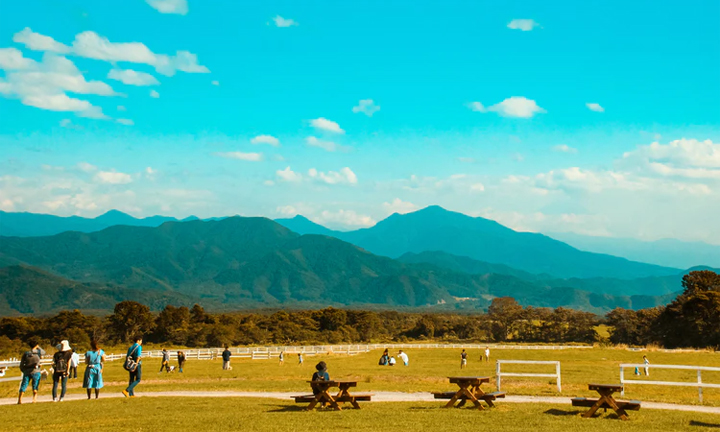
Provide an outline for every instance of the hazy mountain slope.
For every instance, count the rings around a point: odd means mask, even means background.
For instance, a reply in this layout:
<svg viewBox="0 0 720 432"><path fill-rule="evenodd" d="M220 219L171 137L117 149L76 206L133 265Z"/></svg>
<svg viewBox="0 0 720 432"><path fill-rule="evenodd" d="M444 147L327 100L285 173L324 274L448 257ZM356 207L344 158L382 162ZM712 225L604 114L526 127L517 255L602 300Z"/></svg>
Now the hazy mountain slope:
<svg viewBox="0 0 720 432"><path fill-rule="evenodd" d="M471 217L435 206L404 215L394 214L370 228L334 234L339 238L362 247L373 253L391 257L399 257L408 252L441 251L492 263L502 264L535 274L547 273L559 277L594 277L633 278L676 274L681 270L628 261L622 258L580 251L566 244L540 234L517 232L490 220Z"/></svg>
<svg viewBox="0 0 720 432"><path fill-rule="evenodd" d="M95 218L85 218L76 216L64 217L44 214L0 212L0 236L49 236L68 231L93 232L117 225L140 226L154 227L168 221L176 221L174 217L154 216L142 219L138 219L116 210L112 210Z"/></svg>
<svg viewBox="0 0 720 432"><path fill-rule="evenodd" d="M703 265L714 267L720 267L720 246L699 242L685 242L673 239L665 239L647 242L633 239L585 236L571 233L553 233L548 235L556 239L567 243L581 250L592 252L608 254L629 259L670 267L686 268Z"/></svg>
<svg viewBox="0 0 720 432"><path fill-rule="evenodd" d="M302 235L309 234L313 234L331 236L337 237L337 232L311 221L303 216L298 215L292 218L287 218L275 219L276 222L297 233Z"/></svg>

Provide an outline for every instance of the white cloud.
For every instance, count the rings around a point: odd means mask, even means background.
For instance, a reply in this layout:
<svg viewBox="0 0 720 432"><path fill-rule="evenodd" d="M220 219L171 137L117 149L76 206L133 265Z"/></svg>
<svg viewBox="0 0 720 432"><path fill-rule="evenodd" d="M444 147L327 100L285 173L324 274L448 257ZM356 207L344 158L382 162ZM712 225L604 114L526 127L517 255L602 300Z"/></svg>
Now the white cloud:
<svg viewBox="0 0 720 432"><path fill-rule="evenodd" d="M175 14L186 15L188 12L188 5L187 0L145 0L149 5L161 13L166 14Z"/></svg>
<svg viewBox="0 0 720 432"><path fill-rule="evenodd" d="M586 107L592 111L597 112L604 112L605 110L600 104L596 103L586 103Z"/></svg>
<svg viewBox="0 0 720 432"><path fill-rule="evenodd" d="M302 181L302 175L291 170L289 166L283 170L279 170L275 172L279 180L283 181L288 182L296 183Z"/></svg>
<svg viewBox="0 0 720 432"><path fill-rule="evenodd" d="M70 47L56 42L51 38L34 32L27 28L15 35L28 49L67 54L114 63L121 62L127 62L139 64L146 64L154 67L157 72L167 76L172 76L178 71L190 73L210 73L209 69L199 64L196 55L188 51L176 51L175 55L157 54L150 50L145 44L138 42L114 43L92 31L87 31L77 34Z"/></svg>
<svg viewBox="0 0 720 432"><path fill-rule="evenodd" d="M333 133L342 134L346 132L340 128L339 124L333 121L320 117L321 118L314 119L310 121L311 126L317 129Z"/></svg>
<svg viewBox="0 0 720 432"><path fill-rule="evenodd" d="M116 120L118 124L119 123L127 126L131 126L134 125L134 121L130 119L127 119L121 118Z"/></svg>
<svg viewBox="0 0 720 432"><path fill-rule="evenodd" d="M334 152L339 150L344 149L344 147L330 141L321 140L313 136L309 136L311 137L306 138L306 142L309 146L318 147L323 149L329 152Z"/></svg>
<svg viewBox="0 0 720 432"><path fill-rule="evenodd" d="M349 184L354 185L358 183L357 175L348 167L344 167L338 172L333 171L323 172L318 172L315 168L311 168L308 172L309 177L323 183L334 185L337 184Z"/></svg>
<svg viewBox="0 0 720 432"><path fill-rule="evenodd" d="M539 113L545 113L546 111L542 108L533 100L518 96L514 96L509 98L508 98L497 104L487 107L485 107L481 102L471 102L468 106L471 110L484 113L489 112L495 112L504 117L525 118L530 118Z"/></svg>
<svg viewBox="0 0 720 432"><path fill-rule="evenodd" d="M665 145L655 142L646 146L640 146L635 150L624 154L620 165L629 170L640 172L646 175L666 177L673 177L691 179L720 179L720 145L708 140L700 141L696 139L682 139L672 141Z"/></svg>
<svg viewBox="0 0 720 432"><path fill-rule="evenodd" d="M94 106L88 101L70 97L65 93L88 94L103 96L115 96L119 95L107 84L100 81L87 81L71 60L64 57L49 53L44 54L41 62L16 56L19 51L0 50L0 68L6 71L4 80L0 77L0 94L9 98L18 98L22 104L46 110L75 112L78 116L91 118L106 119L100 107Z"/></svg>
<svg viewBox="0 0 720 432"><path fill-rule="evenodd" d="M299 213L295 207L291 205L287 205L285 206L278 206L276 209L276 213L277 213L285 217L293 217L299 214Z"/></svg>
<svg viewBox="0 0 720 432"><path fill-rule="evenodd" d="M40 51L48 51L63 54L71 53L71 47L56 41L52 38L32 31L28 26L24 29L13 36L13 41L24 45L31 50Z"/></svg>
<svg viewBox="0 0 720 432"><path fill-rule="evenodd" d="M97 171L97 167L89 163L85 162L80 162L77 164L77 168L84 172L89 173Z"/></svg>
<svg viewBox="0 0 720 432"><path fill-rule="evenodd" d="M256 162L263 160L263 153L254 153L232 152L222 152L220 153L216 153L216 155L225 158Z"/></svg>
<svg viewBox="0 0 720 432"><path fill-rule="evenodd" d="M221 83L217 80L213 80L212 82L211 80L211 84L215 86L219 86L220 84Z"/></svg>
<svg viewBox="0 0 720 432"><path fill-rule="evenodd" d="M577 149L576 149L565 144L561 144L552 147L553 151L560 152L569 153L573 153L571 154L577 153Z"/></svg>
<svg viewBox="0 0 720 432"><path fill-rule="evenodd" d="M113 69L108 72L107 78L119 81L127 85L142 86L149 86L158 85L161 83L152 75L147 73L135 71L130 69Z"/></svg>
<svg viewBox="0 0 720 432"><path fill-rule="evenodd" d="M276 27L277 27L283 28L300 25L298 23L292 19L287 19L278 15L273 18L272 19Z"/></svg>
<svg viewBox="0 0 720 432"><path fill-rule="evenodd" d="M159 92L158 92L155 90L151 90L149 93L150 97L155 98L159 98L160 96Z"/></svg>
<svg viewBox="0 0 720 432"><path fill-rule="evenodd" d="M72 121L69 119L62 119L59 123L60 126L65 128L73 126L72 125Z"/></svg>
<svg viewBox="0 0 720 432"><path fill-rule="evenodd" d="M412 212L418 210L419 206L416 205L411 202L403 201L399 198L395 198L392 202L383 202L382 206L384 210L387 214L391 214L395 213L404 214Z"/></svg>
<svg viewBox="0 0 720 432"><path fill-rule="evenodd" d="M359 101L358 105L352 108L352 113L363 113L370 117L376 112L380 110L380 106L374 104L374 101L371 99L365 99Z"/></svg>
<svg viewBox="0 0 720 432"><path fill-rule="evenodd" d="M249 141L253 144L265 144L270 145L274 147L279 147L280 143L279 139L273 136L269 135L259 135L253 138Z"/></svg>
<svg viewBox="0 0 720 432"><path fill-rule="evenodd" d="M132 176L129 174L113 171L100 171L95 175L95 179L97 182L109 184L126 184L132 182Z"/></svg>
<svg viewBox="0 0 720 432"><path fill-rule="evenodd" d="M507 28L519 30L524 31L531 31L536 27L540 27L538 23L531 19L513 19L509 24L508 22Z"/></svg>
<svg viewBox="0 0 720 432"><path fill-rule="evenodd" d="M322 224L331 224L352 227L368 227L373 226L376 222L372 217L365 215L359 214L352 210L347 210L342 209L335 211L323 211L318 215L313 218L315 222Z"/></svg>

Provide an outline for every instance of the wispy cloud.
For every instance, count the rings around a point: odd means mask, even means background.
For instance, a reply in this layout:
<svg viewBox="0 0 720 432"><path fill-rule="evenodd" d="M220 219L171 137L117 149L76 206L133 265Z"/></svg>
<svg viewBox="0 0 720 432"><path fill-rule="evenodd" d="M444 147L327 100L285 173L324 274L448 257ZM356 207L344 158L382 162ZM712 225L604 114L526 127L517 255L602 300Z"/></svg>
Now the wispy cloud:
<svg viewBox="0 0 720 432"><path fill-rule="evenodd" d="M605 110L600 104L596 103L586 103L586 107L592 111L597 112L604 112Z"/></svg>
<svg viewBox="0 0 720 432"><path fill-rule="evenodd" d="M532 19L514 19L506 26L511 29L525 31L530 31L537 27L541 26Z"/></svg>
<svg viewBox="0 0 720 432"><path fill-rule="evenodd" d="M119 81L127 85L140 86L148 86L159 85L160 83L154 76L150 74L129 69L113 69L108 72L107 78Z"/></svg>
<svg viewBox="0 0 720 432"><path fill-rule="evenodd" d="M149 5L161 13L166 14L176 14L185 15L189 12L187 0L145 0Z"/></svg>
<svg viewBox="0 0 720 432"><path fill-rule="evenodd" d="M239 152L223 152L215 153L215 155L225 158L232 159L255 162L263 160L263 153L249 153Z"/></svg>
<svg viewBox="0 0 720 432"><path fill-rule="evenodd" d="M321 140L313 136L311 136L306 138L306 142L309 146L318 147L323 149L329 152L334 152L343 149L344 147L337 144L331 141Z"/></svg>
<svg viewBox="0 0 720 432"><path fill-rule="evenodd" d="M577 149L576 149L565 144L562 144L554 146L553 145L552 149L557 152L570 153L572 154L577 153Z"/></svg>
<svg viewBox="0 0 720 432"><path fill-rule="evenodd" d="M280 143L279 139L273 136L269 135L259 135L249 140L253 144L265 144L277 147L281 144Z"/></svg>
<svg viewBox="0 0 720 432"><path fill-rule="evenodd" d="M279 15L278 15L271 19L274 23L276 27L285 28L293 26L297 26L300 24L299 23L292 19L288 19L284 18Z"/></svg>
<svg viewBox="0 0 720 432"><path fill-rule="evenodd" d="M485 113L488 112L494 112L504 117L526 118L530 118L539 113L545 113L546 111L537 104L536 101L520 96L515 96L508 98L497 104L487 107L486 107L480 102L472 102L466 105L473 111Z"/></svg>
<svg viewBox="0 0 720 432"><path fill-rule="evenodd" d="M335 122L322 117L310 120L311 126L317 129L333 133L343 134L346 132L341 128L340 128L339 124Z"/></svg>
<svg viewBox="0 0 720 432"><path fill-rule="evenodd" d="M380 110L380 106L376 105L372 99L365 99L359 101L358 105L352 108L352 113L363 113L369 117L371 117L376 112Z"/></svg>

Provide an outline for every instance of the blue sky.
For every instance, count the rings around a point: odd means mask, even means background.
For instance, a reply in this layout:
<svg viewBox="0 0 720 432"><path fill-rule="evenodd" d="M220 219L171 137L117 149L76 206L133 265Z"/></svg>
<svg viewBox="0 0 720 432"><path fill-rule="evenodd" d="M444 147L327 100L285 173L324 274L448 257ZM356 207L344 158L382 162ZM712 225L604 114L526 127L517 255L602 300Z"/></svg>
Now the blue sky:
<svg viewBox="0 0 720 432"><path fill-rule="evenodd" d="M0 210L95 216L114 207L140 217L155 214L212 216L234 214L280 217L300 213L329 226L347 229L370 225L395 211L405 212L431 204L497 220L515 229L654 239L667 237L720 243L720 229L712 221L720 206L720 35L718 2L607 2L306 2L257 2L179 0L67 1L2 2L0 21Z"/></svg>

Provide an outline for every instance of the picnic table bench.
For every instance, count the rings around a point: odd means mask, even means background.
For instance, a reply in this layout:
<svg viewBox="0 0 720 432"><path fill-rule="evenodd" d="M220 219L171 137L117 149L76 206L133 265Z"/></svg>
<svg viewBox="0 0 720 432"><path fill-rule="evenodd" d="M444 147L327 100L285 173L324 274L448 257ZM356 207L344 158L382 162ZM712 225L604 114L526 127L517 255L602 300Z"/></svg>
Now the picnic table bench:
<svg viewBox="0 0 720 432"><path fill-rule="evenodd" d="M572 406L585 407L591 408L581 416L588 418L592 417L598 409L604 409L605 411L609 408L616 412L618 416L621 420L629 420L626 410L638 411L641 406L641 402L636 400L626 401L615 400L611 394L622 390L624 386L615 384L588 384L589 390L596 391L600 394L600 398L589 398L579 397L571 399Z"/></svg>
<svg viewBox="0 0 720 432"><path fill-rule="evenodd" d="M455 392L433 392L434 399L451 399L444 408L457 407L461 407L465 405L468 400L472 401L476 408L480 410L484 409L480 402L481 399L490 407L495 407L493 401L499 398L504 398L506 393L500 392L485 393L480 388L481 384L490 382L490 377L448 377L450 382L458 385L459 389ZM457 406L454 404L459 401Z"/></svg>
<svg viewBox="0 0 720 432"><path fill-rule="evenodd" d="M357 382L353 381L332 381L306 381L315 389L317 389L318 393L305 395L292 396L296 403L309 403L307 410L312 410L319 404L323 405L327 404L335 410L342 410L340 403L350 403L355 409L360 409L359 401L371 401L372 394L350 394L349 389L357 386ZM339 388L339 391L335 396L330 393L331 388Z"/></svg>

